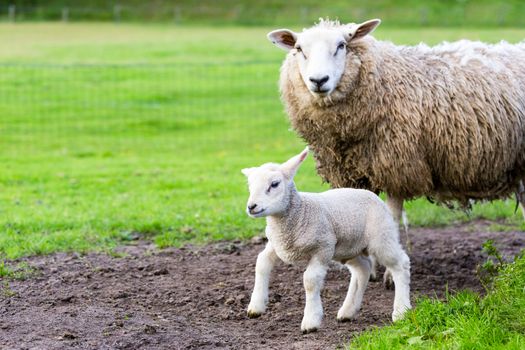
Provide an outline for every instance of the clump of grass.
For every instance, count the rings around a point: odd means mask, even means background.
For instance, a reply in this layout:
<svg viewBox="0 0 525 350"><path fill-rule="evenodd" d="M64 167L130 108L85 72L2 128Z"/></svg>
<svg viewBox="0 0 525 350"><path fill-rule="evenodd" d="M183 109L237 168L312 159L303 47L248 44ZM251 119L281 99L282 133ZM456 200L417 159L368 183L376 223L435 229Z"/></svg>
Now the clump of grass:
<svg viewBox="0 0 525 350"><path fill-rule="evenodd" d="M484 297L469 291L464 291L454 295L447 295L444 301L428 298L418 300L416 308L408 312L405 319L387 327L372 329L361 334L352 341L348 348L353 349L485 349L503 348L508 349L522 349L525 341L525 255L523 251L512 263L505 263L501 260L497 269L498 273L492 279L491 287ZM493 243L487 243L486 249L493 249Z"/></svg>
<svg viewBox="0 0 525 350"><path fill-rule="evenodd" d="M17 295L17 293L10 288L9 281L5 280L0 287L0 295L5 296L3 297L9 298Z"/></svg>
<svg viewBox="0 0 525 350"><path fill-rule="evenodd" d="M6 264L5 261L0 261L0 279L11 280L24 280L33 276L38 272L35 269L25 262L22 262L17 265L13 267Z"/></svg>
<svg viewBox="0 0 525 350"><path fill-rule="evenodd" d="M488 256L486 260L483 264L477 266L476 272L482 284L487 291L489 290L494 280L498 274L505 265L505 262L501 254L495 245L493 240L489 238L482 246L482 251Z"/></svg>

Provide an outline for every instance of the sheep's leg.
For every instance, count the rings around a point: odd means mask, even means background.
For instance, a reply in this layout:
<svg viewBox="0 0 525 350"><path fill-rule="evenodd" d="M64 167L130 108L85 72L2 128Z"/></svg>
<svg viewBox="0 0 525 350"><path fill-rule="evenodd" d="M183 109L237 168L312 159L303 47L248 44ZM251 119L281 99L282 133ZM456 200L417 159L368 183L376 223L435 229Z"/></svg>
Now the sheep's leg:
<svg viewBox="0 0 525 350"><path fill-rule="evenodd" d="M523 181L524 180L520 181L518 189L516 193L517 199L520 204L522 211L522 213L525 220L525 187Z"/></svg>
<svg viewBox="0 0 525 350"><path fill-rule="evenodd" d="M375 257L371 256L368 256L368 259L370 263L370 278L368 278L372 281L376 281L377 279L377 273L376 275L377 269L377 263Z"/></svg>
<svg viewBox="0 0 525 350"><path fill-rule="evenodd" d="M403 206L403 198L387 195L386 203L394 219L399 224L402 218Z"/></svg>
<svg viewBox="0 0 525 350"><path fill-rule="evenodd" d="M277 260L277 256L269 241L264 250L258 255L256 264L255 285L247 311L248 317L253 318L259 317L266 309L266 305L268 301L269 280L271 271L274 265Z"/></svg>
<svg viewBox="0 0 525 350"><path fill-rule="evenodd" d="M303 333L315 332L320 327L323 315L323 310L320 293L323 287L327 269L327 264L321 263L315 256L309 263L303 277L303 281L306 294L306 301L303 319L301 325L301 329Z"/></svg>
<svg viewBox="0 0 525 350"><path fill-rule="evenodd" d="M410 262L408 257L405 252L400 249L397 254L396 264L386 266L391 270L395 286L395 295L392 319L394 321L401 319L404 315L405 311L411 308L410 299Z"/></svg>
<svg viewBox="0 0 525 350"><path fill-rule="evenodd" d="M363 297L371 272L371 262L367 257L359 256L345 263L351 272L351 279L349 288L344 302L337 315L337 320L340 322L345 322L354 318L361 307Z"/></svg>

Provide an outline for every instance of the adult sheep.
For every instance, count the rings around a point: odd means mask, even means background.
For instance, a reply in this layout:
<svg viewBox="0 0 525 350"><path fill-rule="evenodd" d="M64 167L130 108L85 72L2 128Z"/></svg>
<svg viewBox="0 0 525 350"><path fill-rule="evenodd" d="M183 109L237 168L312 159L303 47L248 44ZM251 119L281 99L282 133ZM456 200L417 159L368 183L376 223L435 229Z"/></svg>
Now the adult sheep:
<svg viewBox="0 0 525 350"><path fill-rule="evenodd" d="M472 200L504 198L523 188L521 181L525 178L525 42L513 45L503 42L493 45L465 40L429 47L423 44L416 46L397 46L389 42L378 41L369 35L381 22L377 19L358 24L347 24L321 19L317 25L298 33L285 29L271 31L267 37L279 47L289 52L281 68L280 83L281 95L293 127L309 144L315 155L319 174L334 187L351 187L386 192L388 205L399 222L405 200L423 196L445 203L455 201L467 206ZM523 194L518 197L523 207L525 200Z"/></svg>

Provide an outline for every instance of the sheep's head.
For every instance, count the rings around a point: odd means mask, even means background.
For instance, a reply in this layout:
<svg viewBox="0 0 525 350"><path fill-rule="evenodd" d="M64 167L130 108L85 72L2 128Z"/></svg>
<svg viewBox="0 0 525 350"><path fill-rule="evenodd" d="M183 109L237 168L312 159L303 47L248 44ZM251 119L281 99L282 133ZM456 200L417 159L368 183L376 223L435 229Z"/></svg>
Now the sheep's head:
<svg viewBox="0 0 525 350"><path fill-rule="evenodd" d="M319 24L300 33L296 33L287 29L281 29L270 32L267 36L270 41L280 48L291 52L297 63L304 83L313 96L320 98L328 97L337 87L344 72L349 51L348 47L352 42L360 39L371 33L380 23L380 19L374 19L358 24L351 24L341 25L337 22L326 21L322 20Z"/></svg>
<svg viewBox="0 0 525 350"><path fill-rule="evenodd" d="M293 178L297 170L308 154L308 147L304 151L282 164L271 163L267 163L257 167L242 169L242 173L247 176L250 195L247 204L247 212L250 217L262 217L272 215L278 215L284 212L288 207L290 202L291 194L295 189Z"/></svg>

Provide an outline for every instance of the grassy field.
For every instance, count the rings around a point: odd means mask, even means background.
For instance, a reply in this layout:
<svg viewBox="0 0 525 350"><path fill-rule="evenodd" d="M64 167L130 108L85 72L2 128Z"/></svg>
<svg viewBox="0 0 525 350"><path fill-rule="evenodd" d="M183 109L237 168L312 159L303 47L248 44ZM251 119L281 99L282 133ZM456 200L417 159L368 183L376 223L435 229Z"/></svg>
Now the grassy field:
<svg viewBox="0 0 525 350"><path fill-rule="evenodd" d="M185 28L163 25L63 24L0 24L0 160L3 165L0 175L0 257L11 259L21 256L59 251L105 249L139 237L152 238L160 247L221 239L247 238L261 232L265 221L249 219L244 213L247 190L241 168L269 161L282 161L301 150L304 145L289 128L277 91L278 70L285 53L269 45L264 36L271 28ZM521 226L521 213L514 214L514 201L475 206L470 215L435 206L422 199L408 203L408 216L412 225L440 225L481 217ZM377 30L376 37L402 44L429 43L466 38L494 41L504 39L514 42L525 38L525 30L429 29L414 30L383 27ZM316 175L311 158L296 177L300 190L315 191L327 188Z"/></svg>
<svg viewBox="0 0 525 350"><path fill-rule="evenodd" d="M416 308L408 313L405 319L392 325L381 328L377 328L363 333L350 344L349 349L391 350L400 349L507 349L520 350L524 348L525 340L525 295L524 291L525 281L525 258L523 254L512 263L502 266L499 272L486 296L481 297L477 294L466 291L447 296L446 302L428 298L424 298L418 301Z"/></svg>

